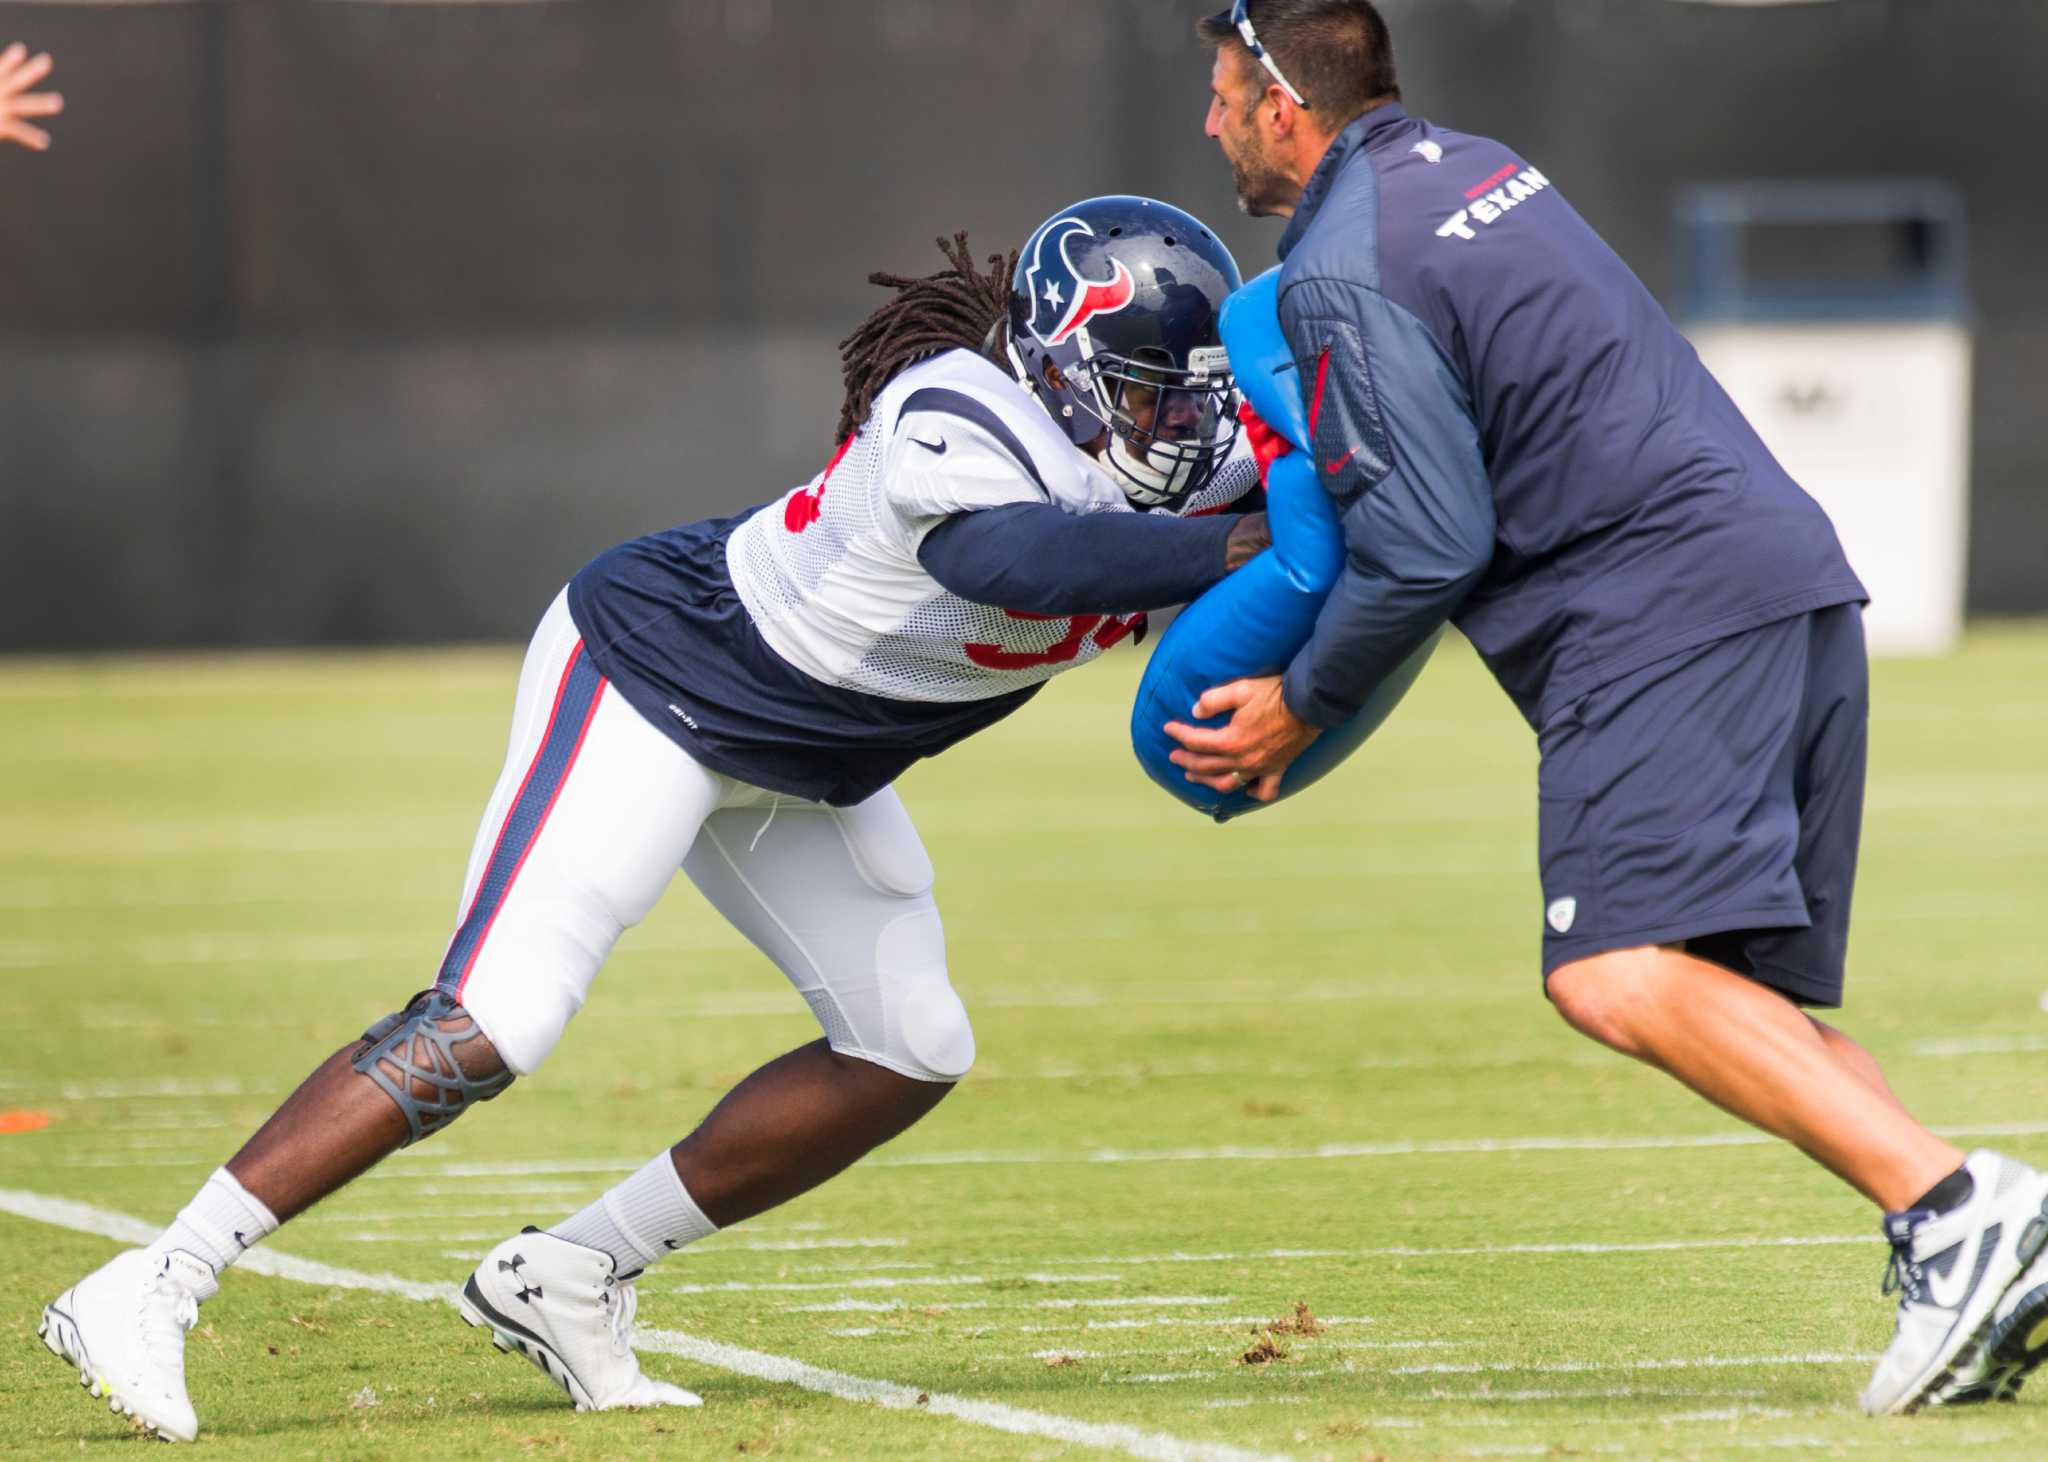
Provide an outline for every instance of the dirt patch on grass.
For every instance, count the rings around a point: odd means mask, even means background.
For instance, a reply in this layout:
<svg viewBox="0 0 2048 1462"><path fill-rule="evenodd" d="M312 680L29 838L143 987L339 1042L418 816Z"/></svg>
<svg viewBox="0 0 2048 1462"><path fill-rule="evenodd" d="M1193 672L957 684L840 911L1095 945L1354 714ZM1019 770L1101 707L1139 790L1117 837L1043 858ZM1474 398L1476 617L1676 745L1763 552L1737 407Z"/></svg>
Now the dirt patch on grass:
<svg viewBox="0 0 2048 1462"><path fill-rule="evenodd" d="M1311 1336L1323 1334L1328 1328L1313 1315L1306 1301L1297 1301L1292 1315L1276 1320L1265 1328L1275 1333Z"/></svg>
<svg viewBox="0 0 2048 1462"><path fill-rule="evenodd" d="M1263 1365L1290 1359L1290 1351L1286 1344L1271 1333L1262 1335L1238 1357L1237 1364L1247 1366Z"/></svg>

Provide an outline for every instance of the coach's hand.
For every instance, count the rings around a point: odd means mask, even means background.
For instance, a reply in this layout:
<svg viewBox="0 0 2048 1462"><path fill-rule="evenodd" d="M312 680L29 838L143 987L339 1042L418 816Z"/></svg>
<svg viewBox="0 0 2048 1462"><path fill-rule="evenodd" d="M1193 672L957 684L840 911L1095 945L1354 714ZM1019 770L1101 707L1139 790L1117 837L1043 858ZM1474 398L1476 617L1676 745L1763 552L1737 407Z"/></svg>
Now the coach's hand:
<svg viewBox="0 0 2048 1462"><path fill-rule="evenodd" d="M54 92L32 93L27 90L48 75L53 66L48 53L29 57L26 46L16 42L0 52L0 142L11 141L36 151L46 151L51 142L48 132L20 119L35 116L54 116L63 110L63 98Z"/></svg>
<svg viewBox="0 0 2048 1462"><path fill-rule="evenodd" d="M1284 703L1281 676L1245 678L1206 691L1193 708L1196 719L1232 712L1230 722L1213 730L1172 721L1163 729L1183 747L1171 753L1171 760L1184 769L1187 779L1226 793L1245 787L1260 802L1271 802L1278 795L1282 773L1320 733L1320 729L1297 718Z"/></svg>

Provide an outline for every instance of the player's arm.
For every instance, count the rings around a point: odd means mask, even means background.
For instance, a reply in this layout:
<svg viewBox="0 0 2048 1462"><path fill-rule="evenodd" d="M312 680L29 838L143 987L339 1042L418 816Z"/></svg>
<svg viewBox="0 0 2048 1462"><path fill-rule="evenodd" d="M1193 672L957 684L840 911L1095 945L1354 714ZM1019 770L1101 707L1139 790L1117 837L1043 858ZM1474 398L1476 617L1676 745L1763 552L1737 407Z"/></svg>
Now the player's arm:
<svg viewBox="0 0 2048 1462"><path fill-rule="evenodd" d="M937 583L971 601L1036 614L1134 613L1186 603L1263 544L1264 519L1177 518L1162 514L1071 512L1055 502L1028 442L992 402L967 391L935 386L912 393L899 412L884 459L886 491L903 516L906 545Z"/></svg>
<svg viewBox="0 0 2048 1462"><path fill-rule="evenodd" d="M1468 395L1421 322L1374 291L1340 281L1310 278L1291 285L1281 303L1282 323L1311 396L1311 433L1317 474L1338 504L1347 558L1308 643L1288 666L1281 689L1287 709L1307 724L1328 729L1351 718L1378 684L1450 617L1484 572L1493 553L1495 520L1492 492Z"/></svg>
<svg viewBox="0 0 2048 1462"><path fill-rule="evenodd" d="M22 119L57 115L63 108L62 96L53 92L32 92L28 90L50 74L53 63L47 52L30 57L26 46L16 42L0 52L0 142L11 141L35 151L47 150L51 142L48 132Z"/></svg>
<svg viewBox="0 0 2048 1462"><path fill-rule="evenodd" d="M974 602L1045 615L1124 614L1155 610L1189 602L1267 544L1264 515L1219 515L1189 519L1156 514L1108 512L1076 516L1050 503L1023 503L952 515L928 532L918 547L918 558L932 578L953 593Z"/></svg>

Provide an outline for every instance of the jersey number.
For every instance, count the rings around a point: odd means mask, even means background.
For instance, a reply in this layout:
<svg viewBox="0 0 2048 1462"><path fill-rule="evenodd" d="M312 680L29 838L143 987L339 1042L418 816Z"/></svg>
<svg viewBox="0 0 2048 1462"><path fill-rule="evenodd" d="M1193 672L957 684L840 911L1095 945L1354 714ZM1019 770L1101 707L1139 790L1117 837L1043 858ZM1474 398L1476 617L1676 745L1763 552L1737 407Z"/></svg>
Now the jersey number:
<svg viewBox="0 0 2048 1462"><path fill-rule="evenodd" d="M1091 640L1098 648L1106 650L1130 633L1144 620L1144 615L1112 616L1085 614L1070 617L1066 632L1057 642L1042 651L1020 651L989 643L967 643L962 647L968 659L977 666L994 670L1013 671L1068 663L1076 659L1084 645ZM1061 617L1006 610L1006 616L1015 620L1043 622Z"/></svg>

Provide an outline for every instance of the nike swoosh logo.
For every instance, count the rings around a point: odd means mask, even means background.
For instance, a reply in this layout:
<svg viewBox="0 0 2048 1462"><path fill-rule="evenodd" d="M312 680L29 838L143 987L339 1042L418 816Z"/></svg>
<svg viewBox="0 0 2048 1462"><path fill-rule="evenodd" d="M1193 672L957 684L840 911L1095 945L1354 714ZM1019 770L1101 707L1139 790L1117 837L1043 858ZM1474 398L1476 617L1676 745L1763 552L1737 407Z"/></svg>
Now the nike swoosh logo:
<svg viewBox="0 0 2048 1462"><path fill-rule="evenodd" d="M1928 1279L1929 1297L1943 1309L1958 1311L1964 1307L1980 1283L1997 1247L2003 1225L1995 1223L1987 1226L1978 1236L1978 1247L1971 1270L1965 1275L1960 1264L1956 1265L1945 1275L1930 1273Z"/></svg>
<svg viewBox="0 0 2048 1462"><path fill-rule="evenodd" d="M948 448L946 440L942 437L936 444L911 436L910 440L936 454L944 454Z"/></svg>
<svg viewBox="0 0 2048 1462"><path fill-rule="evenodd" d="M1343 457L1327 464L1326 471L1329 475L1335 475L1347 464L1351 461L1356 454L1357 449L1353 448L1345 453Z"/></svg>

